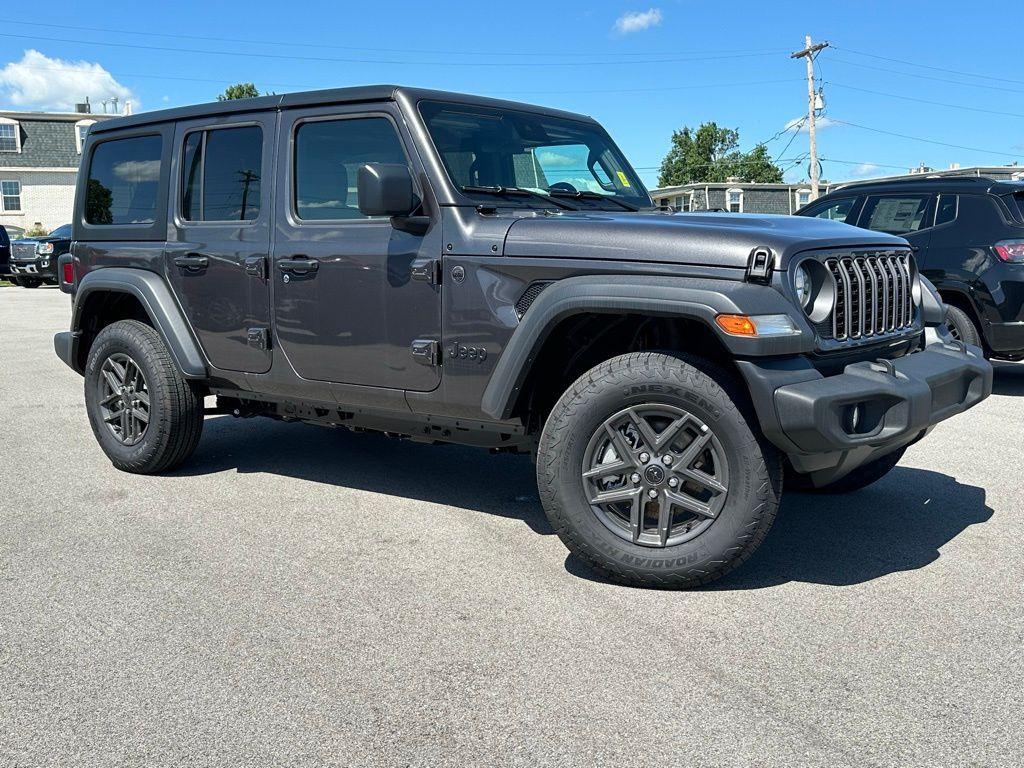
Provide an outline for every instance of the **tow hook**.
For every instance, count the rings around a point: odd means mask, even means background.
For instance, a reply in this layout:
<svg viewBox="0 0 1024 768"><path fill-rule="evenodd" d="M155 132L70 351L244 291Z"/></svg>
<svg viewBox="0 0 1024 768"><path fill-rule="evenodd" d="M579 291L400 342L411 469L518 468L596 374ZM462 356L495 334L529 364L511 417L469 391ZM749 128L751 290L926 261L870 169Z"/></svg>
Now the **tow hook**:
<svg viewBox="0 0 1024 768"><path fill-rule="evenodd" d="M872 370L880 373L887 374L893 378L897 378L896 368L893 361L881 358L870 364Z"/></svg>

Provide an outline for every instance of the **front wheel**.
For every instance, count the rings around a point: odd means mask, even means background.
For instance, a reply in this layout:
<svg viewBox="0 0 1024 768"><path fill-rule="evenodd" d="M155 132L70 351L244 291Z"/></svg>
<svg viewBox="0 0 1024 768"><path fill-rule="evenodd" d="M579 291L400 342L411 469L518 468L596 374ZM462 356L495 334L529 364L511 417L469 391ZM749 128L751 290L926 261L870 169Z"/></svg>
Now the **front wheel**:
<svg viewBox="0 0 1024 768"><path fill-rule="evenodd" d="M127 472L149 474L172 470L189 457L197 445L203 425L203 397L196 387L182 377L161 337L152 327L134 320L123 320L109 325L98 334L90 350L85 371L85 397L87 413L96 439L115 467Z"/></svg>
<svg viewBox="0 0 1024 768"><path fill-rule="evenodd" d="M570 551L612 580L633 585L682 588L711 582L745 561L764 540L776 515L783 476L778 452L760 440L737 405L742 400L733 379L707 361L658 353L635 353L614 358L588 371L563 394L547 420L538 446L537 467L541 500L551 524Z"/></svg>
<svg viewBox="0 0 1024 768"><path fill-rule="evenodd" d="M42 279L34 277L20 277L17 284L23 287L33 289L42 285Z"/></svg>
<svg viewBox="0 0 1024 768"><path fill-rule="evenodd" d="M955 339L972 346L982 346L981 334L969 315L958 307L949 305L947 315L947 324L951 336Z"/></svg>

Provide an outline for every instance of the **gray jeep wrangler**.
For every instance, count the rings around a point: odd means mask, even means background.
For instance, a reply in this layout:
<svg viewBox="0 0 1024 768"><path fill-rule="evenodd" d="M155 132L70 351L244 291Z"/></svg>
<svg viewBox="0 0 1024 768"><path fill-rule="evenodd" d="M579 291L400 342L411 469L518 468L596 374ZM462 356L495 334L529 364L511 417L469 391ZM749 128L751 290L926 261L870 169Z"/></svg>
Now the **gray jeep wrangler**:
<svg viewBox="0 0 1024 768"><path fill-rule="evenodd" d="M836 491L860 488L882 477L936 422L965 410L991 394L992 370L979 349L954 341L944 330L944 309L902 239L825 220L728 214L673 214L656 209L638 177L601 125L584 116L503 101L391 86L376 86L248 99L137 115L95 124L87 137L77 191L72 252L59 263L62 288L74 296L71 330L55 336L57 355L84 377L88 416L96 439L117 468L134 473L167 472L188 459L201 436L207 395L217 396L214 411L387 432L418 441L459 443L534 454L542 505L565 546L610 578L637 585L685 587L713 581L752 555L773 523L783 484Z"/></svg>

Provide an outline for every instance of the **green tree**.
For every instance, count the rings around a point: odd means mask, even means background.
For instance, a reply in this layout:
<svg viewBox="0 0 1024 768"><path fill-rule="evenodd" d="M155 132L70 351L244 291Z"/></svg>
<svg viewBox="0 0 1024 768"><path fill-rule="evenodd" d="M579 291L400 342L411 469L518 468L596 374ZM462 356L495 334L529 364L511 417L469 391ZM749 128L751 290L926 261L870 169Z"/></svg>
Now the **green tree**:
<svg viewBox="0 0 1024 768"><path fill-rule="evenodd" d="M720 127L714 121L700 125L696 130L688 127L673 132L671 147L661 164L658 186L672 186L690 183L710 183L723 182L732 176L746 182L778 183L782 181L783 174L781 169L773 163L764 145L759 145L749 152L738 151L739 133L734 129Z"/></svg>
<svg viewBox="0 0 1024 768"><path fill-rule="evenodd" d="M254 83L249 83L240 83L227 87L222 95L218 95L217 100L222 101L260 97L260 94Z"/></svg>

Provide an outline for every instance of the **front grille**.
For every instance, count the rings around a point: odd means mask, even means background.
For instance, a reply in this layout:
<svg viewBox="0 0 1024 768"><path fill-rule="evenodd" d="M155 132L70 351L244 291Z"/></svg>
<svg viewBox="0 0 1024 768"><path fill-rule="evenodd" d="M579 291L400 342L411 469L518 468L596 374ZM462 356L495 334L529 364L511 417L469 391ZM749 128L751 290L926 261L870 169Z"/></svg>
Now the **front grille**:
<svg viewBox="0 0 1024 768"><path fill-rule="evenodd" d="M822 330L831 332L830 337L837 341L854 340L898 332L912 327L915 321L912 285L914 277L914 266L908 253L884 253L880 254L853 254L825 259L825 265L834 280L835 302L830 329L827 322Z"/></svg>
<svg viewBox="0 0 1024 768"><path fill-rule="evenodd" d="M12 258L22 260L36 259L36 244L34 243L16 243L12 244Z"/></svg>

